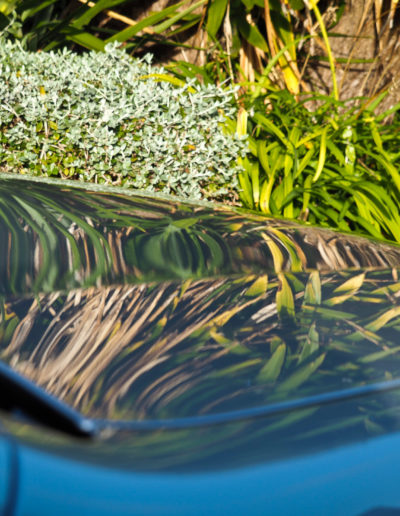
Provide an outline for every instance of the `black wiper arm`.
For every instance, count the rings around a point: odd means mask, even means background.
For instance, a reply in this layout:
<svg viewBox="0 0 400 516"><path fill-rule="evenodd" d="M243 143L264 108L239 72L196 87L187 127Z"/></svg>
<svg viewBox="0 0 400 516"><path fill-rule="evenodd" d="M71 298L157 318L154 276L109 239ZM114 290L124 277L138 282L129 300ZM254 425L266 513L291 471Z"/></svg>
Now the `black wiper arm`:
<svg viewBox="0 0 400 516"><path fill-rule="evenodd" d="M67 434L80 437L93 437L96 433L96 424L91 420L84 417L76 411L56 398L46 392L41 388L15 371L3 362L0 361L0 409L11 411L17 411L29 417L39 424L44 425Z"/></svg>

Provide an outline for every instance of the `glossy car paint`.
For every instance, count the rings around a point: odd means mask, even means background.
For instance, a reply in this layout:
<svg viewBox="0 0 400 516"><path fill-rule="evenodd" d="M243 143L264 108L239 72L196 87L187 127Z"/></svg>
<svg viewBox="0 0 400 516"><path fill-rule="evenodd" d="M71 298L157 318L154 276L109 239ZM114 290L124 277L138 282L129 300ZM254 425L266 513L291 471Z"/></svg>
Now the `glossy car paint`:
<svg viewBox="0 0 400 516"><path fill-rule="evenodd" d="M400 289L397 273L400 251L396 246L268 218L238 210L78 189L63 185L45 185L21 179L3 178L0 184L0 236L5 249L0 266L3 307L1 325L1 358L14 376L3 388L2 437L0 444L1 506L5 514L384 514L400 513L400 492L398 488L400 415L397 293ZM94 426L86 437L75 437L51 418L59 411L79 423L88 419ZM12 392L16 387L37 392L28 405ZM49 403L55 409L43 418Z"/></svg>
<svg viewBox="0 0 400 516"><path fill-rule="evenodd" d="M202 472L172 473L141 473L95 466L39 452L30 448L21 447L19 501L15 514L55 514L66 515L79 513L103 515L112 514L200 515L209 514L263 514L352 515L363 514L373 510L385 516L386 509L400 506L398 483L399 459L399 435L395 434L323 452L281 461L250 465L233 469Z"/></svg>

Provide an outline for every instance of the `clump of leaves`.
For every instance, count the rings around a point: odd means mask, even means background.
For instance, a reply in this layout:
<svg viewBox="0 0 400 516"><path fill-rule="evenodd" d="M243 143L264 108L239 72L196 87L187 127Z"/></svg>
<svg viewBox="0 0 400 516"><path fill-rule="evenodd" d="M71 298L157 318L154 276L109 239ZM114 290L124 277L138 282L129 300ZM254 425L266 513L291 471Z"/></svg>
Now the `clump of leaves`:
<svg viewBox="0 0 400 516"><path fill-rule="evenodd" d="M300 219L346 231L356 231L379 238L385 238L400 242L400 195L399 150L400 128L399 119L395 117L390 124L382 122L399 109L400 103L389 111L376 116L375 111L384 95L372 101L359 102L351 107L328 97L317 95L306 95L301 102L287 91L260 93L255 90L247 111L243 110L239 117L239 130L242 134L248 131L251 154L243 160L245 171L240 174L241 198L245 206L277 216ZM318 101L318 108L311 110L307 109L307 103Z"/></svg>
<svg viewBox="0 0 400 516"><path fill-rule="evenodd" d="M179 81L164 74L163 69L151 67L151 57L136 61L114 45L107 46L105 53L74 54L66 50L56 53L28 53L18 45L2 40L0 44L0 81L7 86L0 90L0 136L1 140L0 171L73 178L100 183L109 183L196 198L234 198L238 171L237 156L246 152L246 143L233 134L227 134L222 127L227 117L233 117L235 113L232 91Z"/></svg>

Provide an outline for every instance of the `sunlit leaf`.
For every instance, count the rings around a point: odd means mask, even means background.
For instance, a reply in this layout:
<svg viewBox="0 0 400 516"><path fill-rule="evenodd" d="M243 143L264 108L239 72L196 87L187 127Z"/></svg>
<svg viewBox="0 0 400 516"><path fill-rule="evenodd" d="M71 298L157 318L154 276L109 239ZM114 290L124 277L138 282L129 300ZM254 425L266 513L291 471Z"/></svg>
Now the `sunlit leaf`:
<svg viewBox="0 0 400 516"><path fill-rule="evenodd" d="M313 178L313 182L316 182L319 178L322 172L323 168L325 164L326 156L326 144L328 128L330 128L327 126L324 130L321 136L320 150L319 155L317 168L316 170Z"/></svg>
<svg viewBox="0 0 400 516"><path fill-rule="evenodd" d="M216 372L211 373L212 378L213 377L222 377L230 375L235 374L245 369L247 369L256 365L260 363L261 359L251 359L253 360L248 360L232 366L227 367L223 369L221 369Z"/></svg>
<svg viewBox="0 0 400 516"><path fill-rule="evenodd" d="M124 2L126 0L97 0L93 6L84 11L82 15L77 18L73 20L72 26L81 29L86 25L96 16L104 10L109 9L118 5Z"/></svg>
<svg viewBox="0 0 400 516"><path fill-rule="evenodd" d="M153 27L154 32L159 34L165 31L192 12L207 2L207 0L200 0L189 6L187 9L186 9L172 16L168 19ZM200 20L200 15L198 17Z"/></svg>
<svg viewBox="0 0 400 516"><path fill-rule="evenodd" d="M271 227L269 231L277 236L279 240L285 247L290 256L291 262L291 271L298 272L304 270L306 262L306 258L300 246L299 246L283 232L275 228Z"/></svg>
<svg viewBox="0 0 400 516"><path fill-rule="evenodd" d="M263 238L267 245L272 255L274 264L274 269L277 273L281 272L284 261L284 258L282 253L279 247L272 238L265 233L261 233L262 238Z"/></svg>
<svg viewBox="0 0 400 516"><path fill-rule="evenodd" d="M373 321L366 325L367 329L375 332L382 328L385 325L390 321L395 318L400 316L400 306L396 306L396 307L391 308L382 314Z"/></svg>
<svg viewBox="0 0 400 516"><path fill-rule="evenodd" d="M365 273L363 273L352 277L346 281L341 285L334 290L335 293L343 293L342 295L331 297L324 302L328 305L334 305L341 304L352 297L356 294L363 284L365 279Z"/></svg>
<svg viewBox="0 0 400 516"><path fill-rule="evenodd" d="M309 276L305 291L304 298L304 303L315 305L315 304L319 305L321 302L321 288L320 275L318 271L312 271Z"/></svg>
<svg viewBox="0 0 400 516"><path fill-rule="evenodd" d="M266 293L268 286L268 276L266 275L262 275L254 281L250 287L246 290L245 295L249 297L261 296L262 295Z"/></svg>
<svg viewBox="0 0 400 516"><path fill-rule="evenodd" d="M353 291L351 292L357 291L360 289L364 282L365 278L365 273L362 273L355 276L353 276L349 279L347 280L341 285L334 289L334 292L346 292Z"/></svg>
<svg viewBox="0 0 400 516"><path fill-rule="evenodd" d="M196 91L194 88L188 85L183 81L175 77L165 74L154 73L152 74L144 75L139 78L142 80L150 78L153 79L157 82L168 82L178 87L183 87L187 88L187 91L191 93L195 93Z"/></svg>
<svg viewBox="0 0 400 516"><path fill-rule="evenodd" d="M191 0L183 0L183 1L168 7L159 12L157 12L148 16L134 25L126 28L107 39L106 43L117 41L122 42L126 41L142 31L144 29L151 27L160 22L169 18L169 16L174 15L178 10L182 6L188 3ZM202 4L205 2L201 2Z"/></svg>

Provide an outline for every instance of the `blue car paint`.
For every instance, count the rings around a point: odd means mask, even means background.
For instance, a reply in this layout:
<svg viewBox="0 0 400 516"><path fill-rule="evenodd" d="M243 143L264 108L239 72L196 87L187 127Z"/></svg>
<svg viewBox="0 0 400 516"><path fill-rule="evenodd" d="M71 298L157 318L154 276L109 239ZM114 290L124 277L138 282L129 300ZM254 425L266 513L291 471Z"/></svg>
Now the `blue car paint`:
<svg viewBox="0 0 400 516"><path fill-rule="evenodd" d="M240 337L242 328L250 321L266 341L269 329L263 322L287 277L307 282L309 272L326 266L318 245L340 241L343 248L354 246L351 253L329 264L327 288L330 297L348 281L365 274L371 289L362 295L373 298L375 286L397 285L397 277L392 268L400 264L400 250L396 247L295 224L227 210L118 195L80 191L70 187L40 184L25 180L9 179L0 182L0 194L6 204L11 195L17 206L1 223L6 252L0 265L1 285L7 316L26 320L39 294L44 305L59 289L62 304L72 289L80 289L76 309L83 310L89 289L116 288L131 283L133 296L142 288L152 295L165 288L165 283L174 280L183 293L188 279L194 282L194 293L202 280L210 292L225 284L228 298L242 284L241 298L248 304L256 278L267 273L274 287L259 296L266 306L258 305L243 324L218 326L217 336L199 351L217 348L224 361L214 362L211 376L206 362L202 372L208 389L203 407L194 396L157 412L157 406L135 422L135 398L127 388L124 392L134 424L122 420L106 403L116 371L106 371L110 387L97 407L90 403L76 407L72 396L60 400L89 417L102 418L104 434L82 440L54 432L50 413L47 419L48 428L5 412L0 414L3 427L0 439L0 510L7 516L132 515L278 515L282 514L372 516L400 513L400 422L397 390L396 333L391 342L368 334L366 340L345 341L352 325L337 317L328 329L322 315L311 320L322 339L321 348L348 358L353 369L323 369L324 384L310 376L305 383L287 392L258 380L262 366L277 349L261 341L250 342L249 368L224 377L221 372L240 366L240 349L226 354L223 345ZM105 234L121 252L130 255L132 234L145 250L138 263L112 261L109 255L98 263L92 260L98 251L89 234L78 227L80 211L89 218L100 242ZM29 353L48 355L45 342L41 342L42 325L36 333L32 331L16 352L5 340L2 358L18 371L18 367L40 378L42 363L35 369ZM270 226L269 238L276 238L277 231L295 246L304 245L302 271L292 271L292 256L282 245L283 261L277 271L264 237ZM298 335L307 335L311 324L276 316L271 326L290 348ZM247 394L209 413L219 424L209 428L206 410L216 393L223 398L233 390ZM24 215L20 207L31 205L47 214L52 247L34 219ZM196 371L195 341L186 348L184 342L177 352L188 359L187 374ZM72 240L78 246L80 265L73 271L65 255ZM151 239L168 252L163 262L149 252ZM46 250L59 265L58 274L39 260ZM343 337L344 349L328 348L335 329ZM21 253L11 245L16 234L32 252ZM173 352L162 357L162 365L176 367ZM359 314L369 323L377 304L363 304L372 314ZM177 242L192 239L193 249L177 249ZM196 251L205 245L204 264L196 262ZM370 367L376 349L384 355L384 360ZM396 303L389 294L383 307L389 313ZM35 321L57 319L39 310ZM275 383L277 387L291 376L285 370ZM326 356L314 350L307 364ZM154 367L154 376L142 385L143 391L158 376ZM303 419L297 418L305 406L311 412ZM184 423L205 416L198 426ZM242 409L236 421L226 415ZM125 218L119 227L116 223L120 212ZM40 408L31 416L40 422ZM289 371L297 356L295 352L288 366ZM181 316L182 326L191 306ZM5 390L2 398L8 411L7 398ZM292 416L291 425L281 425ZM130 357L123 348L121 357ZM396 332L393 323L387 331ZM207 317L201 329L207 329ZM390 385L391 392L382 393Z"/></svg>
<svg viewBox="0 0 400 516"><path fill-rule="evenodd" d="M235 515L278 515L295 514L311 516L355 516L377 508L388 507L400 507L400 434L394 434L304 457L217 472L173 474L164 474L121 471L95 466L50 455L23 445L19 447L19 493L15 516L69 516L75 514L103 516L112 514L125 515L162 515L193 516L230 514Z"/></svg>

